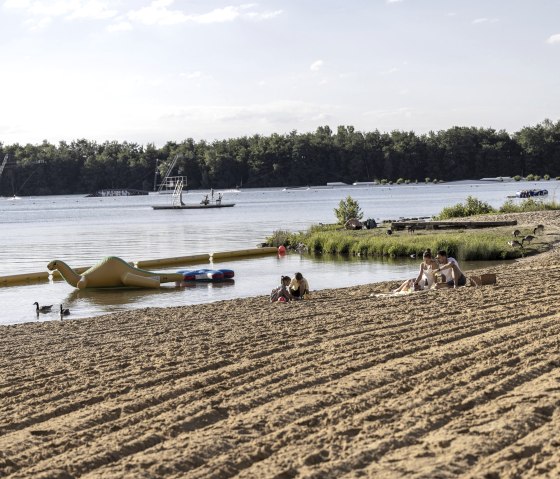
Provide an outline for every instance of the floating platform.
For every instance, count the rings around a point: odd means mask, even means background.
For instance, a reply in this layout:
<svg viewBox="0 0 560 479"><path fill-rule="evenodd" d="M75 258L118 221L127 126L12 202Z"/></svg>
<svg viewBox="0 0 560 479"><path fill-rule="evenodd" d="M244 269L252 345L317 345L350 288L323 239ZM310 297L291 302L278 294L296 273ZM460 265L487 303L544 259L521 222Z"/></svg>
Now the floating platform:
<svg viewBox="0 0 560 479"><path fill-rule="evenodd" d="M516 220L511 221L403 221L391 223L391 229L397 231L401 230L422 229L432 230L443 229L458 229L481 228L509 226L518 225Z"/></svg>
<svg viewBox="0 0 560 479"><path fill-rule="evenodd" d="M194 204L172 205L157 205L151 206L155 210L171 210L194 209L208 209L228 207L233 207L236 203L211 203L206 205L204 204Z"/></svg>

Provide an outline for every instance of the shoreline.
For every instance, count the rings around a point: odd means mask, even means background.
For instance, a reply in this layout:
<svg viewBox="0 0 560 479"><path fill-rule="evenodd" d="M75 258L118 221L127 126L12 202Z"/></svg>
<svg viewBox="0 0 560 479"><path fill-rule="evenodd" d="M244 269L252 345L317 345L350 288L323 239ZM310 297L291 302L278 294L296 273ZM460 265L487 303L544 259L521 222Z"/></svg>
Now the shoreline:
<svg viewBox="0 0 560 479"><path fill-rule="evenodd" d="M400 297L374 297L400 283L395 281L312 292L312 300L271 305L265 296L170 308L149 308L72 321L3 325L0 346L0 475L7 477L263 477L472 477L555 477L560 475L559 441L560 408L560 248L505 265L475 271L497 273L497 285L434 290ZM547 215L546 228L560 225L559 214Z"/></svg>

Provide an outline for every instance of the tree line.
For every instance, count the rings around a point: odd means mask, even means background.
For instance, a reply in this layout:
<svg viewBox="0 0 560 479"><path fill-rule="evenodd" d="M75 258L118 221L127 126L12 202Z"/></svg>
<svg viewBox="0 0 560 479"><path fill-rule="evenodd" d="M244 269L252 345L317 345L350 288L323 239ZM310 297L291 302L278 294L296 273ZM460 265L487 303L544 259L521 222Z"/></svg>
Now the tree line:
<svg viewBox="0 0 560 479"><path fill-rule="evenodd" d="M173 174L188 177L188 189L247 187L266 187L320 185L330 182L382 181L386 182L419 181L448 181L488 177L537 175L556 177L560 175L560 122L546 120L535 126L525 127L513 134L488 128L457 127L421 135L411 131L361 132L350 126L339 126L335 132L327 126L321 126L314 132L247 136L210 142L187 139L181 142L168 142L162 147L125 142L96 142L83 139L54 145L46 141L38 145L0 144L0 163L8 155L3 173L0 177L0 196L88 193L102 189L121 188L152 190L161 180L172 160L179 155Z"/></svg>

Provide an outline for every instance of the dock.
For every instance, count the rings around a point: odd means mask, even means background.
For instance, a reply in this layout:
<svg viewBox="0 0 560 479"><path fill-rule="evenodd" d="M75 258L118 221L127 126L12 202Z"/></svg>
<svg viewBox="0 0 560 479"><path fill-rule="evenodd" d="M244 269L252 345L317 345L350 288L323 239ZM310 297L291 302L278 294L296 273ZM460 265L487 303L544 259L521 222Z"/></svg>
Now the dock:
<svg viewBox="0 0 560 479"><path fill-rule="evenodd" d="M450 229L468 229L485 228L507 226L513 226L517 225L517 220L507 221L459 221L400 221L391 223L391 229L395 231L404 230L426 229L427 230Z"/></svg>
<svg viewBox="0 0 560 479"><path fill-rule="evenodd" d="M106 197L127 196L132 196L147 195L150 193L145 190L132 189L128 188L118 188L116 189L102 189L95 192L87 195L86 197Z"/></svg>

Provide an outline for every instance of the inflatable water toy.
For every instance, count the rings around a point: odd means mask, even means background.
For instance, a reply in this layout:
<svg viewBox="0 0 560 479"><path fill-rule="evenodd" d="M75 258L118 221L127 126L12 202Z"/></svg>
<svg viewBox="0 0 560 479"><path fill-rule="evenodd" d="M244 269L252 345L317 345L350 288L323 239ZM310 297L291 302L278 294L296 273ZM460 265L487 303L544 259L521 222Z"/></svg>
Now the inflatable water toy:
<svg viewBox="0 0 560 479"><path fill-rule="evenodd" d="M221 281L234 278L234 271L229 269L221 269L217 270L207 269L200 269L196 270L181 270L177 272L182 275L182 281L186 282L191 281Z"/></svg>
<svg viewBox="0 0 560 479"><path fill-rule="evenodd" d="M75 271L64 262L60 260L53 260L46 267L51 271L58 270L67 283L79 289L92 288L130 287L159 288L161 283L180 281L184 278L181 274L171 273L159 273L143 270L132 266L120 258L112 256L110 256L80 274Z"/></svg>

